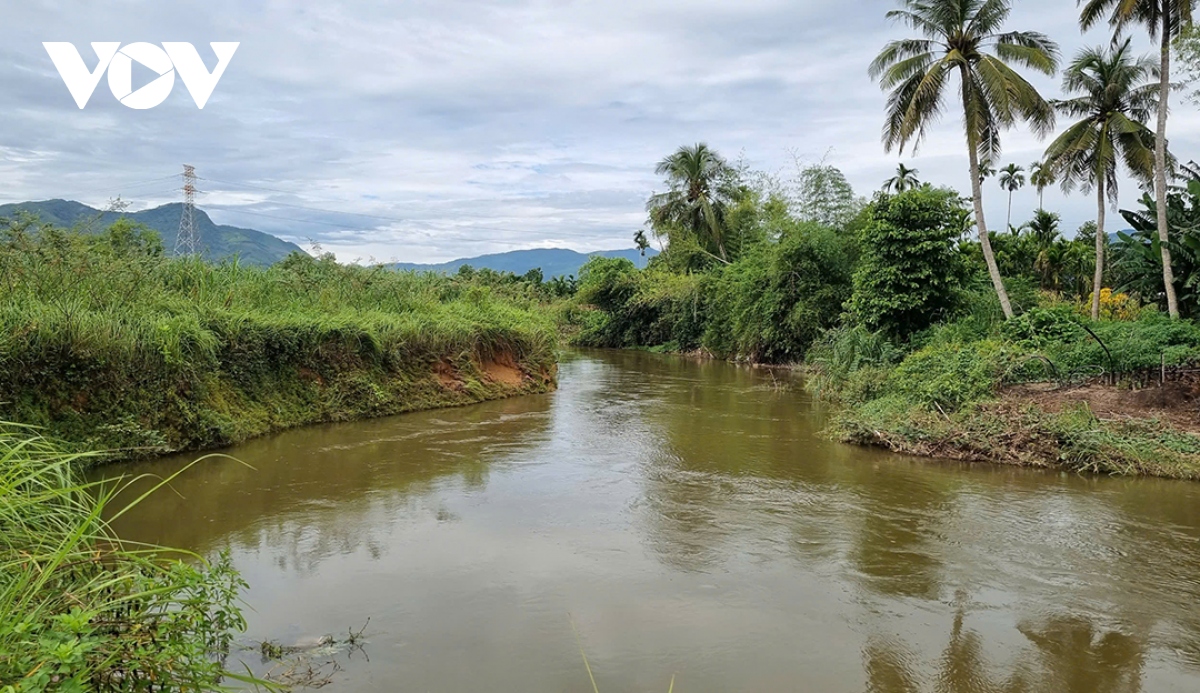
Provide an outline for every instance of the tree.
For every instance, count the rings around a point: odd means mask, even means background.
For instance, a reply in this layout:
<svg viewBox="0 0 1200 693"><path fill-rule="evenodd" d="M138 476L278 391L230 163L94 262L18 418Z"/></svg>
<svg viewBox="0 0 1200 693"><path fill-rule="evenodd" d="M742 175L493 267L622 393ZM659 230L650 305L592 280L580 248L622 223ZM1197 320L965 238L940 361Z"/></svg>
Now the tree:
<svg viewBox="0 0 1200 693"><path fill-rule="evenodd" d="M1168 226L1178 231L1169 240L1181 316L1195 318L1200 312L1200 171L1190 164L1180 167L1182 184L1172 186L1168 196ZM1156 200L1147 192L1140 200L1141 209L1121 210L1122 217L1132 229L1131 233L1117 232L1118 241L1113 247L1114 288L1138 294L1145 299L1162 303L1165 296L1160 278L1162 257L1158 229Z"/></svg>
<svg viewBox="0 0 1200 693"><path fill-rule="evenodd" d="M650 245L645 233L644 230L640 229L635 232L634 237L635 246L639 251L641 256L645 257L646 250L650 249Z"/></svg>
<svg viewBox="0 0 1200 693"><path fill-rule="evenodd" d="M964 211L957 193L953 191L923 187L893 196L880 196L868 210L869 220L862 232L860 261L853 278L853 291L848 307L857 320L867 327L903 339L945 317L958 305L964 272L956 244Z"/></svg>
<svg viewBox="0 0 1200 693"><path fill-rule="evenodd" d="M1186 76L1183 82L1193 87L1200 78L1200 28L1191 23L1181 29L1180 33L1173 42L1177 60ZM1195 104L1200 104L1200 90L1193 90L1185 96Z"/></svg>
<svg viewBox="0 0 1200 693"><path fill-rule="evenodd" d="M869 72L889 94L883 137L886 150L919 145L929 127L943 112L951 75L958 74L976 223L988 271L1006 317L1014 314L993 253L983 212L981 169L995 160L1000 151L1000 132L1023 119L1040 137L1053 131L1054 111L1031 84L1013 69L1012 63L1046 74L1054 74L1058 61L1058 46L1043 34L1035 32L1001 32L1011 10L1011 0L900 0L902 8L888 12L888 18L901 21L924 37L889 42L871 64Z"/></svg>
<svg viewBox="0 0 1200 693"><path fill-rule="evenodd" d="M1172 41L1191 26L1194 0L1079 0L1082 5L1080 24L1085 31L1098 23L1107 12L1109 24L1118 35L1131 25L1139 24L1145 27L1151 39L1159 38L1160 42L1159 71L1159 89L1155 138L1155 150L1154 185L1159 243L1162 260L1163 283L1169 312L1172 318L1179 318L1179 307L1175 289L1168 234L1168 203L1166 134L1170 91L1170 62Z"/></svg>
<svg viewBox="0 0 1200 693"><path fill-rule="evenodd" d="M1031 163L1030 169L1029 182L1036 188L1039 198L1038 209L1044 209L1044 190L1056 182L1055 174L1051 168L1043 161Z"/></svg>
<svg viewBox="0 0 1200 693"><path fill-rule="evenodd" d="M861 211L864 203L855 195L852 187L841 170L834 166L823 163L804 166L797 162L798 172L791 195L791 201L798 219L819 224L828 228L842 229Z"/></svg>
<svg viewBox="0 0 1200 693"><path fill-rule="evenodd" d="M1001 188L1008 192L1008 210L1006 222L1006 227L1011 230L1012 197L1014 192L1024 186L1025 182L1024 169L1016 164L1010 163L1001 169L999 175L998 180Z"/></svg>
<svg viewBox="0 0 1200 693"><path fill-rule="evenodd" d="M656 173L665 177L670 190L652 196L646 205L655 233L667 235L670 241L672 232L683 233L687 238L696 242L705 253L725 263L729 262L724 235L724 220L726 209L737 200L739 193L733 170L722 157L704 143L691 146L682 146L674 153L660 161L656 167Z"/></svg>
<svg viewBox="0 0 1200 693"><path fill-rule="evenodd" d="M1135 178L1148 182L1152 178L1154 165L1153 134L1144 124L1156 106L1159 85L1145 82L1158 71L1152 59L1133 57L1128 38L1124 43L1111 49L1089 48L1080 52L1064 74L1063 89L1066 94L1080 94L1074 98L1054 102L1056 109L1063 115L1079 119L1047 147L1046 158L1049 166L1061 180L1064 191L1068 192L1078 183L1086 193L1095 188L1097 196L1095 263L1091 312L1093 320L1098 320L1100 313L1100 292L1103 277L1106 198L1116 204L1118 197L1118 168L1122 162Z"/></svg>
<svg viewBox="0 0 1200 693"><path fill-rule="evenodd" d="M900 193L920 187L921 183L917 177L918 170L913 168L909 168L900 162L896 170L896 175L885 181L883 189L884 192L891 192Z"/></svg>

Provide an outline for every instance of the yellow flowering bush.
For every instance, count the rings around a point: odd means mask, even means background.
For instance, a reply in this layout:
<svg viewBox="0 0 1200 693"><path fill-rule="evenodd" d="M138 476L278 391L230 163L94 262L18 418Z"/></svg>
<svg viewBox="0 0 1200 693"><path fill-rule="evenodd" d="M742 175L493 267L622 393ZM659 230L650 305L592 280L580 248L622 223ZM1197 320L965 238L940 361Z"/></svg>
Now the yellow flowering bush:
<svg viewBox="0 0 1200 693"><path fill-rule="evenodd" d="M1123 292L1115 292L1112 288L1101 288L1100 295L1100 319L1105 320L1130 321L1138 318L1142 311L1142 307L1137 298ZM1091 294L1081 308L1081 313L1090 314L1092 297Z"/></svg>

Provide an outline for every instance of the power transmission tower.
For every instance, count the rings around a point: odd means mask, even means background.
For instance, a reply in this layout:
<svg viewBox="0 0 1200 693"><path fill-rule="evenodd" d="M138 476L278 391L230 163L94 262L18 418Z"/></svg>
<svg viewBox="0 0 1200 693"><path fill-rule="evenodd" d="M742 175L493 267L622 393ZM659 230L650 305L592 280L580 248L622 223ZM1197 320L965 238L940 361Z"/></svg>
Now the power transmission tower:
<svg viewBox="0 0 1200 693"><path fill-rule="evenodd" d="M183 169L183 204L181 218L174 251L176 256L196 256L199 252L199 241L194 219L195 186L196 178L194 166L184 164Z"/></svg>
<svg viewBox="0 0 1200 693"><path fill-rule="evenodd" d="M108 212L114 212L120 214L125 213L131 205L130 201L123 200L120 195L114 198L110 198L103 211Z"/></svg>

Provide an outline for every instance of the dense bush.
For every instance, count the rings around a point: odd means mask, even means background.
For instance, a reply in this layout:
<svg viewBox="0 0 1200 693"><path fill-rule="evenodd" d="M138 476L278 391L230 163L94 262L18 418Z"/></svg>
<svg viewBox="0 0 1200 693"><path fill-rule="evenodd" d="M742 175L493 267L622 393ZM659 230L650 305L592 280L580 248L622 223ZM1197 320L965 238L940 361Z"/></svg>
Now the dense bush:
<svg viewBox="0 0 1200 693"><path fill-rule="evenodd" d="M1002 381L1012 355L1001 343L994 340L983 340L968 343L940 342L915 351L903 360L890 374L885 385L885 391L904 397L907 401L924 406L940 407L947 410L955 409L966 403L990 397Z"/></svg>
<svg viewBox="0 0 1200 693"><path fill-rule="evenodd" d="M854 275L854 288L849 307L856 320L871 329L880 330L901 340L948 317L961 305L966 269L954 243L962 231L964 210L958 196L951 191L924 187L893 196L881 195L870 205L867 224L861 233L861 258Z"/></svg>
<svg viewBox="0 0 1200 693"><path fill-rule="evenodd" d="M594 308L593 315L583 319L583 328L575 339L578 344L589 346L612 347L651 346L665 345L674 350L690 350L698 347L704 324L701 285L705 275L673 273L658 265L640 273L629 260L596 256L589 261L581 271L577 301Z"/></svg>
<svg viewBox="0 0 1200 693"><path fill-rule="evenodd" d="M848 245L832 230L813 224L799 224L786 229L777 243L762 243L739 261L721 270L707 287L709 317L702 342L708 350L719 356L738 356L761 362L792 362L801 360L810 346L824 330L835 326L850 292L853 259Z"/></svg>

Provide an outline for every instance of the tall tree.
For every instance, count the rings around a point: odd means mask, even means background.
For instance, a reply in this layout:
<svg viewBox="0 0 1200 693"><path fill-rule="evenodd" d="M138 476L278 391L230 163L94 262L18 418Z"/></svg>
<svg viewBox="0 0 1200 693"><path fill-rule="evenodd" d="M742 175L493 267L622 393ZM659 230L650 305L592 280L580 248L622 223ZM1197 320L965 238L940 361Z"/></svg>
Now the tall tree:
<svg viewBox="0 0 1200 693"><path fill-rule="evenodd" d="M897 167L895 175L885 181L883 188L884 192L890 192L901 193L918 187L922 184L917 177L918 170L914 168L910 168L901 163Z"/></svg>
<svg viewBox="0 0 1200 693"><path fill-rule="evenodd" d="M1053 170L1043 161L1031 163L1030 169L1029 182L1034 186L1038 193L1039 202L1038 209L1044 209L1044 192L1046 188L1054 184L1056 180Z"/></svg>
<svg viewBox="0 0 1200 693"><path fill-rule="evenodd" d="M682 231L706 253L724 262L729 262L724 235L724 220L726 209L737 199L738 191L733 170L723 158L703 142L692 146L683 146L657 164L656 173L665 177L670 190L652 196L646 205L655 233L670 235L672 231Z"/></svg>
<svg viewBox="0 0 1200 693"><path fill-rule="evenodd" d="M856 197L852 187L841 170L832 165L824 163L804 165L797 162L797 173L789 192L790 202L798 218L817 223L828 228L842 229L862 210L865 202Z"/></svg>
<svg viewBox="0 0 1200 693"><path fill-rule="evenodd" d="M635 246L639 251L641 256L645 257L646 250L650 249L650 245L644 230L640 229L635 232L634 237Z"/></svg>
<svg viewBox="0 0 1200 693"><path fill-rule="evenodd" d="M1012 202L1013 193L1023 187L1025 183L1024 169L1016 164L1011 163L1000 169L998 180L1001 188L1008 192L1008 209L1006 223L1006 227L1010 230L1013 228L1011 224Z"/></svg>
<svg viewBox="0 0 1200 693"><path fill-rule="evenodd" d="M886 15L920 33L921 37L889 42L870 65L870 73L889 94L883 137L886 150L920 144L929 125L937 121L943 110L952 75L958 75L958 94L963 113L976 224L987 268L1006 318L1014 314L992 249L983 210L981 166L993 163L1000 152L1000 132L1023 120L1041 137L1053 131L1054 109L1012 66L1016 64L1048 75L1057 71L1058 45L1038 32L1006 32L1002 30L1011 10L1011 0L900 0L901 8Z"/></svg>
<svg viewBox="0 0 1200 693"><path fill-rule="evenodd" d="M1079 95L1053 104L1062 115L1079 119L1049 145L1046 154L1047 163L1061 180L1064 191L1069 191L1078 183L1086 193L1094 188L1097 195L1097 209L1094 277L1091 307L1092 319L1099 320L1101 291L1103 278L1106 199L1116 204L1118 197L1118 168L1122 162L1135 178L1145 181L1152 179L1154 168L1154 135L1144 124L1157 106L1158 84L1146 82L1158 74L1154 60L1132 56L1127 38L1123 44L1110 48L1089 48L1081 51L1064 73L1063 93Z"/></svg>
<svg viewBox="0 0 1200 693"><path fill-rule="evenodd" d="M1168 161L1166 137L1169 104L1171 47L1173 39L1190 26L1195 0L1078 0L1082 7L1080 21L1081 27L1086 30L1099 23L1107 13L1109 25L1119 34L1132 25L1143 25L1151 38L1160 40L1159 71L1159 89L1155 138L1155 157L1154 184L1159 242L1162 259L1164 289L1171 318L1179 318L1179 312L1168 240L1167 185L1167 167Z"/></svg>

